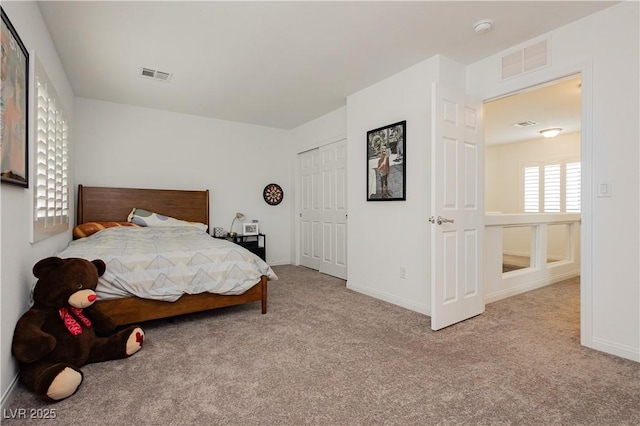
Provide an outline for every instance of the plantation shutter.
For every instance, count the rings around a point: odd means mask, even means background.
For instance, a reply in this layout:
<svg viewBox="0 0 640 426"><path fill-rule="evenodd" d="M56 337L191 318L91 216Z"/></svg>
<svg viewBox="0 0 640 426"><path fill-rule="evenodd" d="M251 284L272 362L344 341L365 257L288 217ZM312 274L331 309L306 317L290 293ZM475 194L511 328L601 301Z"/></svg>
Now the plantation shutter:
<svg viewBox="0 0 640 426"><path fill-rule="evenodd" d="M565 162L524 167L524 213L551 212L581 213L581 162Z"/></svg>
<svg viewBox="0 0 640 426"><path fill-rule="evenodd" d="M566 184L566 212L571 213L581 213L581 162L566 163L566 178L565 176Z"/></svg>
<svg viewBox="0 0 640 426"><path fill-rule="evenodd" d="M35 71L36 106L35 110L36 134L34 210L33 242L39 241L53 235L69 229L69 196L68 175L69 123L61 103L43 67L36 58Z"/></svg>
<svg viewBox="0 0 640 426"><path fill-rule="evenodd" d="M561 212L561 181L560 164L550 164L544 166L544 212Z"/></svg>
<svg viewBox="0 0 640 426"><path fill-rule="evenodd" d="M538 165L533 167L525 167L524 172L524 212L536 213L540 211L540 175Z"/></svg>

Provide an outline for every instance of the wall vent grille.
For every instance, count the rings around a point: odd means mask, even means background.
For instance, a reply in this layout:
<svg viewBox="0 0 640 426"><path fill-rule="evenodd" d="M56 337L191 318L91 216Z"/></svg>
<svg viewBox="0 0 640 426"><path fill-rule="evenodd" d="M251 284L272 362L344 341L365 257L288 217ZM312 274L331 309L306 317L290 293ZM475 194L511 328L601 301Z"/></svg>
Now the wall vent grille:
<svg viewBox="0 0 640 426"><path fill-rule="evenodd" d="M545 66L549 65L550 61L549 57L548 40L543 40L503 56L502 57L501 78L504 80L515 76L524 73L541 68Z"/></svg>
<svg viewBox="0 0 640 426"><path fill-rule="evenodd" d="M158 81L165 82L169 82L173 74L142 67L140 70L139 76L143 78L152 79Z"/></svg>

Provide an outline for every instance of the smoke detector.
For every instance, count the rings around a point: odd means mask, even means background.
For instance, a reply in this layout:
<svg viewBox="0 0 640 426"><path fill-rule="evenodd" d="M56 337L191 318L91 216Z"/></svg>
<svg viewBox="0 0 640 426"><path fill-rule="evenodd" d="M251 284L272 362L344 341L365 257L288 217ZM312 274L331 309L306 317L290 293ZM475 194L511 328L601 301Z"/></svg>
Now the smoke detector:
<svg viewBox="0 0 640 426"><path fill-rule="evenodd" d="M484 19L475 23L473 27L474 31L478 34L482 34L486 33L492 29L493 23L491 19Z"/></svg>

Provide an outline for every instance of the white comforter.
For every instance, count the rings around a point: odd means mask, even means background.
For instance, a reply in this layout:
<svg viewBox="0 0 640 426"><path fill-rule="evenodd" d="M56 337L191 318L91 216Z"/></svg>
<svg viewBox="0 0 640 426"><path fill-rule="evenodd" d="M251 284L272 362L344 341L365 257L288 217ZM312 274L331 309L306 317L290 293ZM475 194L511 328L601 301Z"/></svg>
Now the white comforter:
<svg viewBox="0 0 640 426"><path fill-rule="evenodd" d="M63 258L78 257L89 260L102 259L106 264L106 272L100 279L96 292L99 300L127 297L133 295L143 298L170 301L176 301L183 293L196 294L206 292L228 295L242 294L260 280L261 275L265 275L271 280L277 280L275 273L262 259L242 247L225 240L213 238L203 231L193 227L114 227L102 230L88 237L73 241L56 255Z"/></svg>

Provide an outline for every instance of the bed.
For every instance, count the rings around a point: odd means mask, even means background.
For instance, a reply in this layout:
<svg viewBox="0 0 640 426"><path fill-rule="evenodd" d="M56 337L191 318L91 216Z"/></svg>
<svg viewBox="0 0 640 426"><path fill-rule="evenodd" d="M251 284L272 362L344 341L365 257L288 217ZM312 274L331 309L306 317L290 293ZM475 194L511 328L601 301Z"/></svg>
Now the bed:
<svg viewBox="0 0 640 426"><path fill-rule="evenodd" d="M133 208L143 209L183 221L198 222L209 228L209 190L196 191L102 187L94 187L78 185L78 194L76 225L88 223L125 222ZM267 312L267 289L268 273L257 276L255 283L251 282L250 286L240 294L219 294L208 292L181 295L174 301L157 300L132 295L104 300L99 299L96 303L101 311L113 318L117 325L124 325L242 304L260 301L263 315ZM115 227L100 231L80 241L74 233L74 241L64 250L56 254L62 257L83 257L74 255L83 251L78 244L97 237L111 236L111 241L125 240L124 227L119 229ZM214 242L214 238L209 236L206 231L200 231L200 244L206 239ZM140 233L155 231L148 228L125 227ZM216 240L218 244L233 244L224 240ZM176 228L176 232L189 232ZM119 231L121 236L114 237ZM263 262L256 257L256 262ZM90 250L85 255L91 255ZM274 273L272 278L277 278Z"/></svg>

